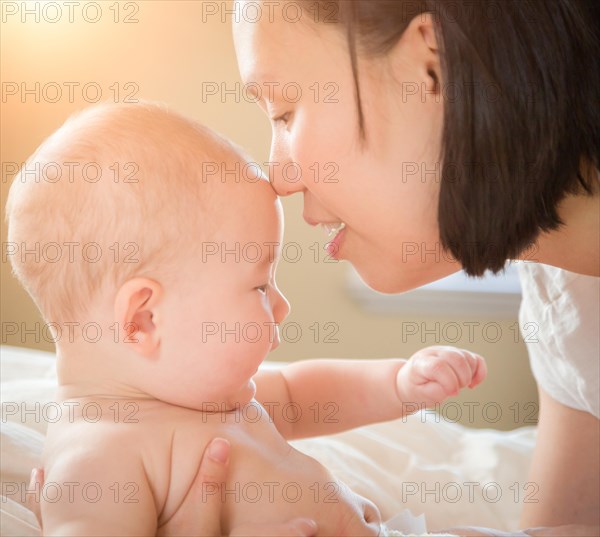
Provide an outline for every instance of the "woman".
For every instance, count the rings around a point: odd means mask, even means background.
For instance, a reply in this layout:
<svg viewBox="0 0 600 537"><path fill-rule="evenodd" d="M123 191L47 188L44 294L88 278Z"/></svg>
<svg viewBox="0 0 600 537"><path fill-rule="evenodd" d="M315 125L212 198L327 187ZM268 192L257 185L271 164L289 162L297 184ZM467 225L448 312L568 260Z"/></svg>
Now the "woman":
<svg viewBox="0 0 600 537"><path fill-rule="evenodd" d="M539 324L538 341L528 347L538 385L541 405L537 443L529 480L538 485L538 503L524 503L521 526L555 526L571 523L598 525L599 495L598 311L600 264L599 156L600 142L599 6L595 1L559 0L524 1L360 0L349 2L293 2L305 10L300 20L284 7L273 9L272 17L243 17L245 1L237 2L242 16L233 28L240 73L248 89L270 87L258 103L272 121L271 180L279 195L303 194L305 221L342 226L331 247L336 258L351 261L368 285L381 292L403 292L462 269L472 276L481 276L486 270L501 271L507 260L537 261L520 264L524 294L520 326L530 321ZM336 182L317 181L308 170L331 160L337 164ZM287 180L282 170L292 161L304 172L299 181ZM302 88L301 99L284 92L287 83ZM438 251L440 255L406 255L409 243L424 253ZM333 100L324 97L331 82L338 91Z"/></svg>
<svg viewBox="0 0 600 537"><path fill-rule="evenodd" d="M260 96L259 104L273 122L271 182L279 195L303 194L305 219L310 225L323 224L339 229L329 248L335 257L351 262L371 288L390 294L411 289L463 269L472 276L501 271L507 260L533 261L520 264L524 289L520 323L534 322L539 330L537 340L528 347L541 398L538 437L529 481L538 485L537 502L524 504L521 527L545 526L527 533L531 535L600 535L599 513L598 295L600 270L599 149L599 10L594 0L533 0L529 1L415 0L294 1L263 4L263 10L244 17L246 1L238 0L234 37L242 80ZM297 520L283 526L243 528L239 534L274 535L313 535L316 529L309 521ZM203 481L222 481L226 471L228 445L218 438L222 463L205 456L195 490L200 490ZM180 528L190 534L208 530L220 505L203 505L197 527ZM330 161L336 165L333 181L316 180L314 164L323 170ZM300 181L285 178L285 163L293 163L303 172ZM198 508L200 495L193 492L181 512ZM283 91L291 85L301 90L301 96ZM502 535L492 530L471 534Z"/></svg>

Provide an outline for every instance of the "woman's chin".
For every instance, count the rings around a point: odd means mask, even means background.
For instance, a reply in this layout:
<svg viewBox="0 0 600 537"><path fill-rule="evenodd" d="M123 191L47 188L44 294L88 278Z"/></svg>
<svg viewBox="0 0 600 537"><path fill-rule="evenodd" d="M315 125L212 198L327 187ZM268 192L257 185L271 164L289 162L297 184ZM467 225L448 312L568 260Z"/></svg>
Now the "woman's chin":
<svg viewBox="0 0 600 537"><path fill-rule="evenodd" d="M397 294L406 292L456 272L460 267L455 264L446 264L442 267L439 263L425 264L421 262L417 265L397 262L387 264L379 262L369 262L362 264L357 262L354 266L364 282L372 289L378 292L386 294Z"/></svg>
<svg viewBox="0 0 600 537"><path fill-rule="evenodd" d="M365 261L348 259L355 269L365 284L370 288L381 293L390 294L400 293L409 289L406 282L402 282L403 278L399 275L397 269L393 275L379 263L374 262L370 260Z"/></svg>

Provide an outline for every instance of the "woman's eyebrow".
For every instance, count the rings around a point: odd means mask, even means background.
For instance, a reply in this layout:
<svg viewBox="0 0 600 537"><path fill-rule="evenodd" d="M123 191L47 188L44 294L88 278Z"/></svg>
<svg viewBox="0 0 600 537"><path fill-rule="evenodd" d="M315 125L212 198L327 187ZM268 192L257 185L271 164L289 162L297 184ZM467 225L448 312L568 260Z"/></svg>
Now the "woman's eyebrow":
<svg viewBox="0 0 600 537"><path fill-rule="evenodd" d="M255 82L249 82L244 84L244 91L257 98L260 98L260 93L261 93L256 87L257 83Z"/></svg>
<svg viewBox="0 0 600 537"><path fill-rule="evenodd" d="M261 108L263 107L263 102L264 92L261 85L257 82L252 81L244 84L243 90L246 95Z"/></svg>
<svg viewBox="0 0 600 537"><path fill-rule="evenodd" d="M252 86L257 85L262 86L266 86L270 84L274 84L275 77L268 73L259 72L255 73L254 72L250 72L245 83L246 86Z"/></svg>
<svg viewBox="0 0 600 537"><path fill-rule="evenodd" d="M276 80L279 80L271 74L267 73L257 73L255 76L252 72L244 81L244 91L245 91L261 99L265 97L269 100L273 100L275 94L277 90L282 84Z"/></svg>
<svg viewBox="0 0 600 537"><path fill-rule="evenodd" d="M278 93L281 89L282 83L277 81L277 78L268 73L256 73L250 72L249 76L242 77L243 87L244 92L250 97L256 100L256 104L262 108L264 107L264 102L274 102Z"/></svg>

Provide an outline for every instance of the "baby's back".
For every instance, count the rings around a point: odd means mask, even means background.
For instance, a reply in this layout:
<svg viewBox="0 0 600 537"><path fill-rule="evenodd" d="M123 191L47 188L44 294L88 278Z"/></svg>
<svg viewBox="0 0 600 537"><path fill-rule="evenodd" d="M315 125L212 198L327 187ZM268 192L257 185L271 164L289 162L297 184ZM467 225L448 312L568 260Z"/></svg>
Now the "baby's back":
<svg viewBox="0 0 600 537"><path fill-rule="evenodd" d="M93 419L86 413L77 411L49 427L44 456L46 482L63 483L66 468L75 460L77 465L86 464L86 477L94 476L94 492L98 487L106 502L97 502L100 511L107 501L129 503L132 510L139 509L139 499L151 501L157 527L167 522L180 507L197 473L204 450L209 441L216 436L227 438L231 444L231 459L227 482L223 485L204 484L203 496L220 495L224 505L221 519L222 533L226 535L234 528L249 523L275 523L284 522L298 516L309 516L318 521L320 535L378 535L380 514L372 503L355 494L335 478L320 463L296 450L286 442L273 424L267 411L255 401L237 411L208 413L171 405L154 400L119 401L78 401L77 409L94 408ZM52 508L52 503L41 506L43 518ZM112 469L120 466L127 467L122 476ZM89 483L80 482L80 487L91 487Z"/></svg>

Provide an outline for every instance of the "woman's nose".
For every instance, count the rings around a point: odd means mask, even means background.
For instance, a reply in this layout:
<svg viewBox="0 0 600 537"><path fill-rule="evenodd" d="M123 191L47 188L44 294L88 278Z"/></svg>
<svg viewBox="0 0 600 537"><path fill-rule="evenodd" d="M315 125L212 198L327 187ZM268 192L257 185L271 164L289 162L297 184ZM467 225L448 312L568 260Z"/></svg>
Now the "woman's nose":
<svg viewBox="0 0 600 537"><path fill-rule="evenodd" d="M280 196L288 196L295 193L300 192L305 190L303 179L303 173L306 173L306 170L302 170L299 164L291 162L282 163L270 162L269 180L276 193Z"/></svg>
<svg viewBox="0 0 600 537"><path fill-rule="evenodd" d="M287 157L288 153L287 148L283 148L280 144L273 142L271 149L270 159L268 164L269 180L276 193L280 196L286 196L305 190L304 182L306 175L312 170L304 170L298 163Z"/></svg>

